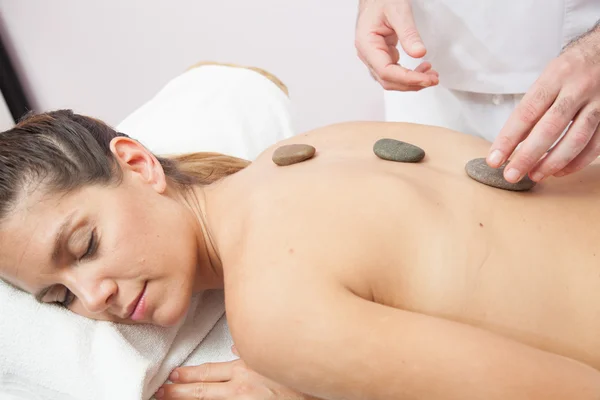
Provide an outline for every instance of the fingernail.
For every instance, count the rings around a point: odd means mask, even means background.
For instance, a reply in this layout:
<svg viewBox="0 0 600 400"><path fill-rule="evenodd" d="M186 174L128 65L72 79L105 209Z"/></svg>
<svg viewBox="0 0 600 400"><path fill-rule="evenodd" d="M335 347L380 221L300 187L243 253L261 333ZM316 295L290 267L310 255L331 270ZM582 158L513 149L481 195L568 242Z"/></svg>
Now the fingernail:
<svg viewBox="0 0 600 400"><path fill-rule="evenodd" d="M174 382L178 380L179 378L179 373L176 371L174 371L170 374L169 379Z"/></svg>
<svg viewBox="0 0 600 400"><path fill-rule="evenodd" d="M562 177L566 175L566 172L562 171L560 171L556 173L553 175L556 177Z"/></svg>
<svg viewBox="0 0 600 400"><path fill-rule="evenodd" d="M161 399L163 397L164 393L164 389L162 387L155 393L155 397L158 399Z"/></svg>
<svg viewBox="0 0 600 400"><path fill-rule="evenodd" d="M534 172L536 173L532 174L531 179L536 182L540 182L544 177L544 174L540 172Z"/></svg>
<svg viewBox="0 0 600 400"><path fill-rule="evenodd" d="M514 182L518 181L521 175L519 171L517 169L513 168L512 168L505 172L505 179L510 182Z"/></svg>
<svg viewBox="0 0 600 400"><path fill-rule="evenodd" d="M502 152L499 150L494 150L490 155L489 154L488 161L491 165L495 166L499 166L502 161L503 157Z"/></svg>
<svg viewBox="0 0 600 400"><path fill-rule="evenodd" d="M417 42L412 44L412 50L416 52L416 51L420 51L424 50L424 45L421 43Z"/></svg>

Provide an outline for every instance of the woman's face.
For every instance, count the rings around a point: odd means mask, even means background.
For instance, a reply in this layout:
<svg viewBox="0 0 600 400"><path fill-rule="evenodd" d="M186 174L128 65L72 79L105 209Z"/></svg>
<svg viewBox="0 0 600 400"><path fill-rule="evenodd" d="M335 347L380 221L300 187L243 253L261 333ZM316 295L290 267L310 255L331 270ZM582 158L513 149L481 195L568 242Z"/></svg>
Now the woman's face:
<svg viewBox="0 0 600 400"><path fill-rule="evenodd" d="M198 261L197 228L189 208L165 194L164 185L151 169L157 166L145 166L141 160L124 171L123 182L115 187L89 186L72 193L59 195L47 195L40 189L23 196L17 207L0 225L0 276L21 289L36 295L41 302L61 302L75 313L94 319L128 323L148 323L164 326L172 326L182 319L189 307Z"/></svg>

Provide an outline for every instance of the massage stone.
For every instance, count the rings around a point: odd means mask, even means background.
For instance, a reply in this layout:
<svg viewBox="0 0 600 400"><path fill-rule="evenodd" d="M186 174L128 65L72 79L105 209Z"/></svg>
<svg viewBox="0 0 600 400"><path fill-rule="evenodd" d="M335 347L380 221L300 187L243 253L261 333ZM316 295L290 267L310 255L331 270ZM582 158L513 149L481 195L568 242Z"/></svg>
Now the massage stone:
<svg viewBox="0 0 600 400"><path fill-rule="evenodd" d="M466 164L465 168L467 175L476 181L492 187L512 191L527 191L534 187L537 184L526 175L521 181L513 184L505 180L503 174L506 163L496 169L488 166L486 162L485 158L478 158L470 161Z"/></svg>
<svg viewBox="0 0 600 400"><path fill-rule="evenodd" d="M305 161L313 157L316 151L316 149L312 146L304 144L292 144L290 145L285 145L280 147L275 150L272 156L272 159L274 163L280 166L286 166Z"/></svg>
<svg viewBox="0 0 600 400"><path fill-rule="evenodd" d="M425 151L417 146L404 142L393 139L385 138L379 140L374 144L373 149L374 153L380 158L385 160L399 162L415 163L421 161L425 155Z"/></svg>

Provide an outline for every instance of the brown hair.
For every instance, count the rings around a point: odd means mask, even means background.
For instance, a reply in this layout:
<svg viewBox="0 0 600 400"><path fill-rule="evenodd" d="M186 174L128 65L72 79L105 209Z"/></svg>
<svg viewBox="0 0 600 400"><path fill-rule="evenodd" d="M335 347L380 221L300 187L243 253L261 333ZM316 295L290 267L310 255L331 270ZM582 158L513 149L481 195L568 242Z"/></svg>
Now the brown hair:
<svg viewBox="0 0 600 400"><path fill-rule="evenodd" d="M118 184L123 176L110 149L110 143L113 138L127 135L118 132L100 120L74 113L70 110L59 110L45 113L26 115L15 127L0 134L0 219L4 218L16 204L19 193L32 185L44 184L48 190L58 192L68 192L87 185L98 184L105 185ZM207 185L241 170L250 164L249 161L217 153L200 152L168 157L157 157L168 179L173 183L180 186L189 186L195 184Z"/></svg>

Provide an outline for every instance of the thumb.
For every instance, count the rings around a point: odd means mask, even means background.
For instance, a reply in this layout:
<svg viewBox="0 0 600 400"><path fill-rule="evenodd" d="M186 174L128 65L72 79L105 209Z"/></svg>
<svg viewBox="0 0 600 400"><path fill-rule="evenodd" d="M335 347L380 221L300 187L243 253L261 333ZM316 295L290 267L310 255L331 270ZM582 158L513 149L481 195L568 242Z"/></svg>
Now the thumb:
<svg viewBox="0 0 600 400"><path fill-rule="evenodd" d="M426 53L426 49L419 34L415 23L411 5L409 0L398 1L398 4L394 7L388 7L386 10L386 18L391 27L396 33L404 51L410 56L414 58L422 58Z"/></svg>

